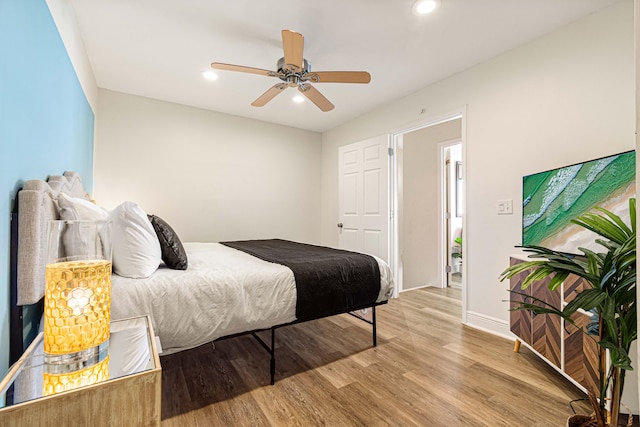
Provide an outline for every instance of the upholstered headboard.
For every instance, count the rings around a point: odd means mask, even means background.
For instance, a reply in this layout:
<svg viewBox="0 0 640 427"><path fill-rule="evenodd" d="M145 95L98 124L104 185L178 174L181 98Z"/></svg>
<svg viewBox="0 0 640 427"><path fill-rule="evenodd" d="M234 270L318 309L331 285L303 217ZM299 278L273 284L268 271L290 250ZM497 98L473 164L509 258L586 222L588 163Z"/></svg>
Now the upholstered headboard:
<svg viewBox="0 0 640 427"><path fill-rule="evenodd" d="M50 220L59 219L56 201L58 194L64 193L74 197L81 197L90 199L83 186L80 175L75 172L66 172L61 176L50 176L47 182L40 180L30 180L25 182L23 188L18 193L18 237L17 260L17 305L36 304L44 295L45 270L47 253L47 228Z"/></svg>

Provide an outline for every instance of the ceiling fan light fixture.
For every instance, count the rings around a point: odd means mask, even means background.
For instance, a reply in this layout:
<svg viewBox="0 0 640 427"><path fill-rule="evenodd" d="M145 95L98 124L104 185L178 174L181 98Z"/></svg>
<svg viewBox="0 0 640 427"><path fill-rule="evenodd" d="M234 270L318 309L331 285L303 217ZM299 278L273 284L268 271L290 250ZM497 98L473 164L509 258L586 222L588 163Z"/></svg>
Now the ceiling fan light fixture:
<svg viewBox="0 0 640 427"><path fill-rule="evenodd" d="M204 71L202 74L202 75L205 79L213 81L218 79L218 74L213 71Z"/></svg>
<svg viewBox="0 0 640 427"><path fill-rule="evenodd" d="M292 98L294 102L299 104L304 102L304 96L297 94Z"/></svg>
<svg viewBox="0 0 640 427"><path fill-rule="evenodd" d="M311 72L308 61L303 57L304 37L299 33L288 30L282 30L282 42L284 57L277 60L277 71L216 62L211 63L212 69L256 74L280 79L283 82L275 84L250 104L255 107L262 107L288 88L295 88L305 97L292 99L296 102L309 100L324 113L332 110L336 107L310 83L353 83L366 84L371 81L371 75L365 71L325 71Z"/></svg>
<svg viewBox="0 0 640 427"><path fill-rule="evenodd" d="M412 9L413 13L417 15L423 15L428 14L432 12L441 4L441 0L418 0L413 4Z"/></svg>

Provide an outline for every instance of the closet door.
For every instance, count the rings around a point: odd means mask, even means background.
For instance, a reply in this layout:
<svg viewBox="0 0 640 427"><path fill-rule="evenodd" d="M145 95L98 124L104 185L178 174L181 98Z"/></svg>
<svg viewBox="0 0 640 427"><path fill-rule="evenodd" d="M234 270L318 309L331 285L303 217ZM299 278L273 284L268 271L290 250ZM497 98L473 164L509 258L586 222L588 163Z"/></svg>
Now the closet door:
<svg viewBox="0 0 640 427"><path fill-rule="evenodd" d="M389 262L389 253L388 240L390 218L388 185L389 177L389 135L383 135L344 146L339 148L338 207L338 242L341 249L351 250L371 254Z"/></svg>

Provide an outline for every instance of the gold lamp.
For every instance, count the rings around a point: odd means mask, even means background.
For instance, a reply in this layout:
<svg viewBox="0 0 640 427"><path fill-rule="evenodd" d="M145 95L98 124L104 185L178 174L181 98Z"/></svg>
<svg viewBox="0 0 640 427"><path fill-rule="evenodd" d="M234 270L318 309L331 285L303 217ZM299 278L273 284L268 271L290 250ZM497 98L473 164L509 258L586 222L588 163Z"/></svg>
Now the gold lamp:
<svg viewBox="0 0 640 427"><path fill-rule="evenodd" d="M44 348L45 356L44 391L45 395L99 382L108 378L108 345L110 333L111 249L111 223L107 221L78 221L58 220L50 222L46 271L44 319Z"/></svg>

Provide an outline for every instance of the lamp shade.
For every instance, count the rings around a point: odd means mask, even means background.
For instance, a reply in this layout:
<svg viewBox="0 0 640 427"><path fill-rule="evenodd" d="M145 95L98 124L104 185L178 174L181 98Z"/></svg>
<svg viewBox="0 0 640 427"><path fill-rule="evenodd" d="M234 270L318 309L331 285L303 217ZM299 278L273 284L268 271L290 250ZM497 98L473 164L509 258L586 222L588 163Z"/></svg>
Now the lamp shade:
<svg viewBox="0 0 640 427"><path fill-rule="evenodd" d="M44 311L44 347L46 363L68 365L72 363L74 368L85 368L105 357L96 357L107 349L110 332L111 251L111 224L107 221L75 221L57 220L49 223L48 260L46 267L46 275Z"/></svg>

